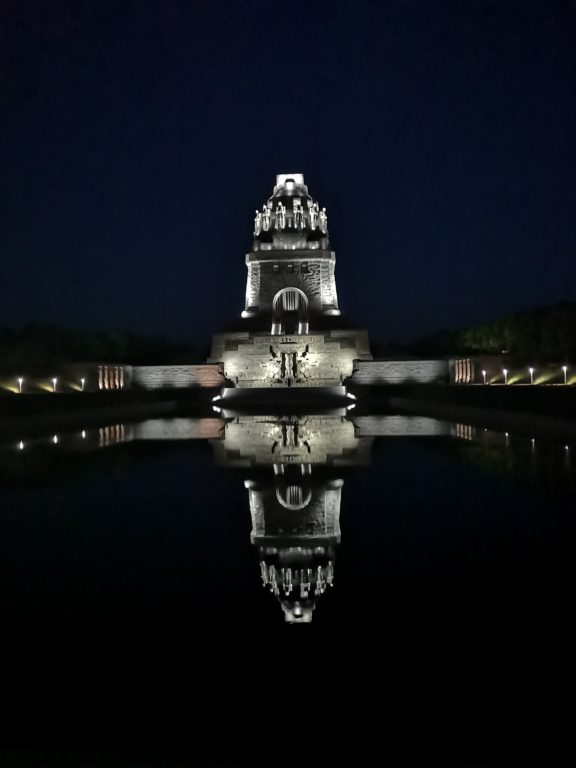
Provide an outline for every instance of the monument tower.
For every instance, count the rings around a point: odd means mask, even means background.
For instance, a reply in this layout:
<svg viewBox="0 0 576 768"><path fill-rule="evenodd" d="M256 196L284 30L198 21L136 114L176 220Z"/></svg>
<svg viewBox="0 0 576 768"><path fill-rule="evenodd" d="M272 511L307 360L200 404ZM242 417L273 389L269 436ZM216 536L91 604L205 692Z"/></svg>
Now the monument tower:
<svg viewBox="0 0 576 768"><path fill-rule="evenodd" d="M302 173L278 174L272 194L263 207L255 212L252 250L246 255L247 275L245 307L239 323L233 330L214 336L210 362L222 362L228 387L242 389L290 387L320 387L344 390L345 380L352 375L354 360L371 360L367 331L347 329L340 316L335 279L335 254L330 248L326 210L310 197Z"/></svg>

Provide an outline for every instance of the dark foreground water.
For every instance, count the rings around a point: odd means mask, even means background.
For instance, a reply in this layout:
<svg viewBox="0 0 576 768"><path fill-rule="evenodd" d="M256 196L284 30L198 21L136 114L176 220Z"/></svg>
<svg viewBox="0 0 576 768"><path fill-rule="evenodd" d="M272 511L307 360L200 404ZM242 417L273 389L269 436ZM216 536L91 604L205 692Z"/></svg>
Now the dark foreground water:
<svg viewBox="0 0 576 768"><path fill-rule="evenodd" d="M418 764L513 764L539 749L550 759L571 729L576 535L576 448L423 419L387 417L356 419L336 415L285 419L178 420L119 425L8 443L0 450L1 707L5 751L1 765L305 765L344 760L363 765L409 764L416 753L427 756Z"/></svg>

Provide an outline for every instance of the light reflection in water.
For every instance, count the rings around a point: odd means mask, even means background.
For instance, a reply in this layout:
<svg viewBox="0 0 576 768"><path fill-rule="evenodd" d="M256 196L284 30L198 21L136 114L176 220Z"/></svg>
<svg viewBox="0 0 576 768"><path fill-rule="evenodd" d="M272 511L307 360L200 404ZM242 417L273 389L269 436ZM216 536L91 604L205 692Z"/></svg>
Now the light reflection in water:
<svg viewBox="0 0 576 768"><path fill-rule="evenodd" d="M451 424L424 417L390 415L353 417L344 411L326 415L290 416L236 416L224 411L223 417L155 419L135 424L118 423L91 429L26 440L26 450L24 441L11 442L9 449L13 455L15 444L20 462L33 461L35 448L57 443L59 450L53 454L62 457L68 451L107 449L134 441L152 442L198 440L209 440L217 465L243 472L251 519L251 542L257 552L262 583L278 599L287 623L310 623L318 601L335 582L337 548L341 540L340 514L346 472L355 467L369 464L375 439L407 438L454 438L466 448L466 459L483 462L490 469L514 470L517 463L534 476L540 471L539 460L549 447L545 441L531 437L524 438L467 424ZM572 453L570 445L559 444L555 448L559 453L553 469L572 477Z"/></svg>
<svg viewBox="0 0 576 768"><path fill-rule="evenodd" d="M336 545L340 542L340 519L341 497L344 481L341 476L344 468L368 463L373 437L358 437L353 422L342 416L309 416L305 417L238 417L226 423L222 439L211 442L218 463L225 466L245 468L248 476L244 482L248 492L252 525L251 540L258 552L262 582L279 600L287 623L310 623L318 599L334 582Z"/></svg>

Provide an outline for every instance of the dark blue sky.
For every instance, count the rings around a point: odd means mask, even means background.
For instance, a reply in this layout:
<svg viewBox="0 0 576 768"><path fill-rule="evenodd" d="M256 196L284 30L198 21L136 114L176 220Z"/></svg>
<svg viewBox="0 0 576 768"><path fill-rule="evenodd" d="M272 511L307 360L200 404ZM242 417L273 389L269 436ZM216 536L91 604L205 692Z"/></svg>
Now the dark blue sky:
<svg viewBox="0 0 576 768"><path fill-rule="evenodd" d="M490 319L508 311L576 297L576 3L551 0L382 0L283 2L185 0L0 0L0 325L34 321L92 327L119 327L202 342L243 308L245 276L244 254L250 245L254 209L270 194L276 172L303 171L312 195L328 208L331 238L337 257L337 282L342 310L379 340L403 338Z"/></svg>

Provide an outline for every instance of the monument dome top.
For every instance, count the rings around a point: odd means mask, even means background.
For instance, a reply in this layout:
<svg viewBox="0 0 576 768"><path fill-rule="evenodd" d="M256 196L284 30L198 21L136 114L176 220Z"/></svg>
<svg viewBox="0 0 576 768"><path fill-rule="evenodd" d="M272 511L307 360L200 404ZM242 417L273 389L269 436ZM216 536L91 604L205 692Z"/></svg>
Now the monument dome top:
<svg viewBox="0 0 576 768"><path fill-rule="evenodd" d="M326 209L320 207L310 196L302 173L284 173L276 175L276 182L271 196L261 210L255 210L254 229L254 250L258 250L261 243L270 243L277 248L306 248L309 241L315 242L317 247L319 240L325 240L325 247L328 247L327 235L328 233Z"/></svg>
<svg viewBox="0 0 576 768"><path fill-rule="evenodd" d="M304 182L304 175L301 173L288 173L284 174L276 174L276 183L273 192L273 197L281 193L289 195L298 194L308 195L308 189Z"/></svg>

